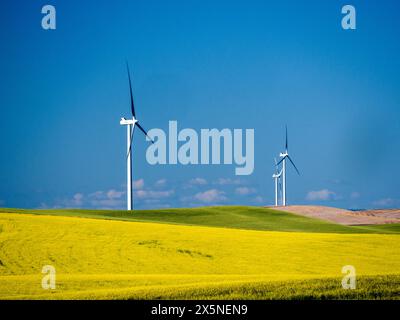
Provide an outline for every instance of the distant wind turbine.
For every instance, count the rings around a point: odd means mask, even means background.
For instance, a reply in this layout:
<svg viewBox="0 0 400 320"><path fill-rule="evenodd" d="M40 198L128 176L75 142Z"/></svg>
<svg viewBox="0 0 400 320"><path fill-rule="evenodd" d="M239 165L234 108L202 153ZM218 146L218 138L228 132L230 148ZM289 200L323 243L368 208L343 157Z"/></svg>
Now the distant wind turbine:
<svg viewBox="0 0 400 320"><path fill-rule="evenodd" d="M288 159L295 169L298 174L300 175L300 174L296 166L290 157L288 153L288 140L287 125L286 127L286 132L285 147L285 151L284 153L280 153L280 157L282 158L277 164L278 166L281 162L282 164L282 186L283 190L282 195L282 205L286 207L286 159Z"/></svg>
<svg viewBox="0 0 400 320"><path fill-rule="evenodd" d="M281 178L283 169L279 170L278 164L276 158L275 159L275 172L272 176L273 180L274 178L275 186L275 206L278 206L278 185L282 196Z"/></svg>
<svg viewBox="0 0 400 320"><path fill-rule="evenodd" d="M127 125L127 154L126 158L127 162L127 210L133 210L133 203L132 182L132 164L131 155L133 136L134 130L136 126L148 137L153 144L154 142L148 135L146 131L139 123L136 117L134 103L130 73L128 63L126 63L129 83L130 95L131 108L132 118L124 119L126 118L121 118L120 123L122 125Z"/></svg>

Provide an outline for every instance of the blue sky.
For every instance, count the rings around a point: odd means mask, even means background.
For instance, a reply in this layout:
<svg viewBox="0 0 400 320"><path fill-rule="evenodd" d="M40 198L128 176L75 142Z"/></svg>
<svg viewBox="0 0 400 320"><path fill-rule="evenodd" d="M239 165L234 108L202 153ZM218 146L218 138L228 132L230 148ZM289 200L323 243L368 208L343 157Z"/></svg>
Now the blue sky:
<svg viewBox="0 0 400 320"><path fill-rule="evenodd" d="M288 124L290 152L302 174L298 177L292 168L288 168L288 202L292 204L319 204L349 208L400 207L400 171L397 165L400 161L400 85L399 40L400 26L399 1L121 1L6 1L0 4L1 25L0 148L0 207L67 207L124 208L126 131L119 124L120 117L129 115L129 93L124 60L129 60L133 74L136 111L144 127L167 129L169 120L177 120L179 128L255 128L255 169L253 175L240 177L234 175L234 166L180 165L152 166L146 163L145 154L148 144L140 133L135 136L133 167L135 183L135 207L140 208L176 207L218 204L236 204L267 205L273 203L273 159L284 148L284 124ZM46 4L55 5L57 12L57 30L44 31L41 27L41 7ZM346 4L353 4L357 11L357 30L350 31L341 29L341 7Z"/></svg>

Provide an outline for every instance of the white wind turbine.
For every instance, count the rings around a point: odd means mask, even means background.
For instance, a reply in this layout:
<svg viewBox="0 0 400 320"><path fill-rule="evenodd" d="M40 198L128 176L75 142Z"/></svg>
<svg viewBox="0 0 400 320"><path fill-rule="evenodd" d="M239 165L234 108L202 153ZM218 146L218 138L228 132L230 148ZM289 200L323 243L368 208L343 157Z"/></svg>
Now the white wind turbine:
<svg viewBox="0 0 400 320"><path fill-rule="evenodd" d="M279 170L276 158L275 159L275 172L272 176L273 180L274 178L275 186L275 206L278 206L278 185L281 192L281 197L282 195L282 190L281 183L280 179L283 171L283 169L281 169L280 173Z"/></svg>
<svg viewBox="0 0 400 320"><path fill-rule="evenodd" d="M282 158L277 164L278 166L281 162L282 164L282 190L283 188L282 195L282 206L286 206L286 159L288 159L291 163L295 169L298 174L300 175L299 171L290 157L288 153L288 142L287 125L286 127L286 132L285 147L285 151L284 153L280 153L280 157Z"/></svg>
<svg viewBox="0 0 400 320"><path fill-rule="evenodd" d="M130 73L128 63L127 64L127 70L129 82L130 96L131 108L132 118L124 119L126 118L121 118L120 123L122 125L127 125L127 157L126 155L127 163L127 210L133 210L133 204L132 181L132 166L131 153L133 137L134 130L136 126L139 128L152 143L154 143L152 139L148 135L147 133L139 123L136 117L134 105Z"/></svg>

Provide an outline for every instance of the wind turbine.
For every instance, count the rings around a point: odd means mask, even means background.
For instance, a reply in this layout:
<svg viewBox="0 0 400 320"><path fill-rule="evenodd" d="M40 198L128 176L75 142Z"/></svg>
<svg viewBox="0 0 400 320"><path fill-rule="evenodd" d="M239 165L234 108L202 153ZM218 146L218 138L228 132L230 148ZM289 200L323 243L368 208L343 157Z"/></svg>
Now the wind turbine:
<svg viewBox="0 0 400 320"><path fill-rule="evenodd" d="M275 172L272 176L273 180L274 178L275 186L275 206L278 206L278 184L280 188L281 193L282 192L281 185L281 178L280 180L282 174L283 168L279 173L279 170L276 158L274 158L275 162Z"/></svg>
<svg viewBox="0 0 400 320"><path fill-rule="evenodd" d="M130 73L128 63L126 63L129 83L130 95L131 109L132 117L127 119L122 117L119 124L127 126L127 154L126 158L127 162L127 210L133 210L133 203L132 182L132 159L131 155L133 136L134 130L137 126L153 144L154 142L148 135L146 131L139 123L136 117L134 105Z"/></svg>
<svg viewBox="0 0 400 320"><path fill-rule="evenodd" d="M300 175L300 174L296 166L290 157L288 153L288 142L287 125L286 127L286 132L285 147L285 151L284 153L280 153L280 157L282 158L277 164L278 166L281 162L282 164L282 186L283 190L282 195L282 206L286 206L286 159L288 159L295 169L298 174Z"/></svg>

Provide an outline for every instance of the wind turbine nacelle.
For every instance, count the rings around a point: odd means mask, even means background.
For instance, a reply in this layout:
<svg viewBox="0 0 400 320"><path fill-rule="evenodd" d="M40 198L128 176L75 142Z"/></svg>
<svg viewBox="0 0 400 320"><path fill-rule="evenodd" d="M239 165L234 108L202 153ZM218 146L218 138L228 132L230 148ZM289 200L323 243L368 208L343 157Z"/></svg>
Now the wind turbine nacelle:
<svg viewBox="0 0 400 320"><path fill-rule="evenodd" d="M288 153L280 153L279 156L283 158L284 157L288 156Z"/></svg>
<svg viewBox="0 0 400 320"><path fill-rule="evenodd" d="M134 118L130 119L125 119L123 116L120 121L120 124L123 125L132 125L136 123L138 121Z"/></svg>

